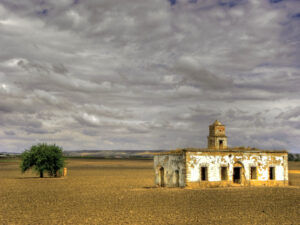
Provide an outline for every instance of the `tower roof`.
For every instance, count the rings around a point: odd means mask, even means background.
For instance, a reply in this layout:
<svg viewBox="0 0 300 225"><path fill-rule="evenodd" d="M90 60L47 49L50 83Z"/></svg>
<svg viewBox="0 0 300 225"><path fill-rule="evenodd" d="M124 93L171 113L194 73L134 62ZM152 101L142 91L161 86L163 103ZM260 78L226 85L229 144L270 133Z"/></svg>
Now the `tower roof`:
<svg viewBox="0 0 300 225"><path fill-rule="evenodd" d="M217 119L213 124L215 126L222 125L221 122L220 123Z"/></svg>

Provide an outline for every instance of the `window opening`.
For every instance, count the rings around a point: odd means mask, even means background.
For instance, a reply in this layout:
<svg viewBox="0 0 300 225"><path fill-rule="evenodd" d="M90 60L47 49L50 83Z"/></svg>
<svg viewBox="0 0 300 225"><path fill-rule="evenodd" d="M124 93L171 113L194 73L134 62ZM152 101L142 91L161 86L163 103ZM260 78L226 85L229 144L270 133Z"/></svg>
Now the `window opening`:
<svg viewBox="0 0 300 225"><path fill-rule="evenodd" d="M201 179L202 181L206 181L208 179L207 172L207 167L201 167Z"/></svg>
<svg viewBox="0 0 300 225"><path fill-rule="evenodd" d="M221 167L221 180L228 180L228 172L226 171L228 171L227 167Z"/></svg>
<svg viewBox="0 0 300 225"><path fill-rule="evenodd" d="M270 167L269 170L269 178L270 180L274 180L275 178L275 167Z"/></svg>
<svg viewBox="0 0 300 225"><path fill-rule="evenodd" d="M255 167L251 167L250 172L251 170L251 176L250 174L251 179L257 179L257 168Z"/></svg>

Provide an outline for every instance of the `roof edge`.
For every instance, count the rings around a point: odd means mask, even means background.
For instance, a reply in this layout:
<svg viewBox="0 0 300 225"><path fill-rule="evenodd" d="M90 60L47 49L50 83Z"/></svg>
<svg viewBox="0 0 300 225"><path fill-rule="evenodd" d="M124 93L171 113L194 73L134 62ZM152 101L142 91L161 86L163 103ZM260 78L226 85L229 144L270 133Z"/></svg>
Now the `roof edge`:
<svg viewBox="0 0 300 225"><path fill-rule="evenodd" d="M229 148L221 150L220 150L205 148L184 148L180 149L172 150L165 152L153 153L153 155L160 155L177 154L181 154L185 152L220 152L218 153L226 152L230 152L248 153L288 153L288 151L286 150L266 150L254 148L236 147L231 147L233 148Z"/></svg>

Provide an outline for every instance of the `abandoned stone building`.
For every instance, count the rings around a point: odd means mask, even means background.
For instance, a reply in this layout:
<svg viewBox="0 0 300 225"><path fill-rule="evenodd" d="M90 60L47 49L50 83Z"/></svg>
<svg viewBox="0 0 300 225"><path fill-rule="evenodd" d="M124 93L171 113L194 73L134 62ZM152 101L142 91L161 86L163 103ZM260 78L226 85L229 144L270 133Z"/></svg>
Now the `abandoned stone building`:
<svg viewBox="0 0 300 225"><path fill-rule="evenodd" d="M287 151L263 150L252 148L227 148L227 137L225 134L225 126L216 120L213 124L209 126L208 148L202 149L181 149L168 152L164 152L154 155L155 184L159 186L174 187L207 187L230 186L283 186L288 185L288 155Z"/></svg>

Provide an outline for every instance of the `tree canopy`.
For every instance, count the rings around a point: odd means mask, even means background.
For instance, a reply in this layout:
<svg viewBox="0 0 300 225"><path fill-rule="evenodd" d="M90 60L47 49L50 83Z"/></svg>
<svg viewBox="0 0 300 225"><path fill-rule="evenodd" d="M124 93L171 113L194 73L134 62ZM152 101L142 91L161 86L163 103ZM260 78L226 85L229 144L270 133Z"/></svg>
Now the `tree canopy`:
<svg viewBox="0 0 300 225"><path fill-rule="evenodd" d="M59 170L63 168L65 164L64 161L63 155L62 148L54 144L55 145L49 145L45 143L40 143L42 144L33 145L29 150L25 150L22 154L21 156L22 160L20 166L23 173L28 170L32 168L37 171L40 175L40 177L44 177L44 171L48 172L49 176L56 177Z"/></svg>

